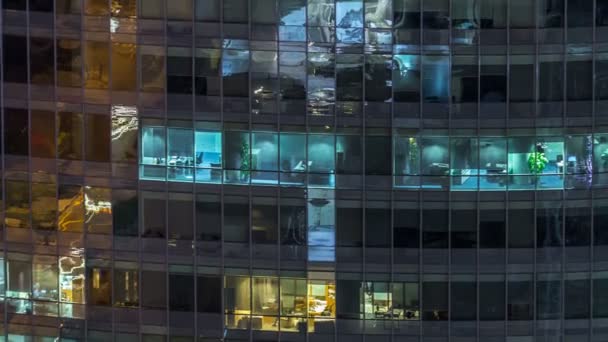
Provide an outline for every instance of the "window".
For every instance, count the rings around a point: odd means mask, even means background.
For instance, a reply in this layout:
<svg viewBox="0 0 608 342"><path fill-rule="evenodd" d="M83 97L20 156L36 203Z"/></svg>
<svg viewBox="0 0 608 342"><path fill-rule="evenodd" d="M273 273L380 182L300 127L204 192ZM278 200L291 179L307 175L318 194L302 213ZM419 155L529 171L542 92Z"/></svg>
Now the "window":
<svg viewBox="0 0 608 342"><path fill-rule="evenodd" d="M85 186L84 190L85 212L85 222L89 233L98 234L112 234L112 224L111 189L107 188L97 187Z"/></svg>
<svg viewBox="0 0 608 342"><path fill-rule="evenodd" d="M240 317L237 313L251 313L251 286L249 277L227 276L224 279L224 306L225 314L227 315L226 320L228 327L234 327L240 326L248 329L248 322L249 317L244 315Z"/></svg>
<svg viewBox="0 0 608 342"><path fill-rule="evenodd" d="M449 25L449 0L423 0L423 24L425 29L448 29Z"/></svg>
<svg viewBox="0 0 608 342"><path fill-rule="evenodd" d="M272 249L277 244L278 234L278 229L277 204L275 198L258 197L254 197L252 201L252 235L253 243L259 245L267 245L265 246L256 246L262 254L268 254L274 256Z"/></svg>
<svg viewBox="0 0 608 342"><path fill-rule="evenodd" d="M111 8L112 16L124 18L133 18L137 16L137 9L136 0L118 0L111 3Z"/></svg>
<svg viewBox="0 0 608 342"><path fill-rule="evenodd" d="M479 173L480 177L479 184L479 189L490 189L505 188L507 183L507 176L508 172L507 161L507 140L504 138L485 138L481 137L479 141L479 164L480 168Z"/></svg>
<svg viewBox="0 0 608 342"><path fill-rule="evenodd" d="M279 154L281 177L281 183L295 185L304 183L305 177L304 173L308 169L309 163L306 156L306 135L301 134L281 133L279 138L280 148Z"/></svg>
<svg viewBox="0 0 608 342"><path fill-rule="evenodd" d="M139 2L140 14L141 18L157 19L162 17L164 12L164 4L165 6L164 0L148 0ZM173 3L175 2L170 2Z"/></svg>
<svg viewBox="0 0 608 342"><path fill-rule="evenodd" d="M537 319L559 319L561 311L561 283L559 279L559 274L540 274L539 279L536 284Z"/></svg>
<svg viewBox="0 0 608 342"><path fill-rule="evenodd" d="M111 47L112 49L112 89L116 91L135 91L137 80L136 68L133 66L137 65L136 61L137 53L137 48L135 44L114 42ZM127 15L129 8L121 7L125 10L119 10L120 15Z"/></svg>
<svg viewBox="0 0 608 342"><path fill-rule="evenodd" d="M432 280L424 280L422 287L423 304L422 313L422 318L426 321L443 321L448 319L448 281Z"/></svg>
<svg viewBox="0 0 608 342"><path fill-rule="evenodd" d="M195 145L194 149L195 154L196 182L213 183L217 183L221 182L222 178L221 172L222 168L222 133L217 131L210 131L202 129L195 129Z"/></svg>
<svg viewBox="0 0 608 342"><path fill-rule="evenodd" d="M28 79L28 73L26 60L28 60L27 51L27 37L3 34L3 63L4 67L3 72L5 82L18 83L27 83Z"/></svg>
<svg viewBox="0 0 608 342"><path fill-rule="evenodd" d="M262 314L266 316L278 316L279 306L279 280L275 277L252 277L252 314L257 315ZM261 327L267 329L272 327L272 323L265 326Z"/></svg>
<svg viewBox="0 0 608 342"><path fill-rule="evenodd" d="M512 321L515 320L531 320L533 315L534 305L533 299L534 293L533 282L530 275L526 274L514 274L509 276L507 309L508 313L508 320Z"/></svg>
<svg viewBox="0 0 608 342"><path fill-rule="evenodd" d="M193 232L194 228L193 217L193 199L191 194L181 193L169 193L168 204L168 212L172 218L168 220L168 236L170 239L181 240L188 240L188 245L190 245L189 241L193 239ZM184 246L177 244L177 248Z"/></svg>
<svg viewBox="0 0 608 342"><path fill-rule="evenodd" d="M164 49L160 47L139 45L139 51L140 57L139 66L140 72L140 89L145 92L153 92L158 93L163 91L165 87L165 62L166 58Z"/></svg>
<svg viewBox="0 0 608 342"><path fill-rule="evenodd" d="M593 27L593 6L594 8L593 0L568 0L567 2L568 14L567 12L568 23L568 27ZM599 10L602 0L599 0L597 5Z"/></svg>
<svg viewBox="0 0 608 342"><path fill-rule="evenodd" d="M431 103L447 103L449 96L449 71L449 56L442 56L428 55L423 57L423 73L424 77L422 85L422 89L424 98L424 102Z"/></svg>
<svg viewBox="0 0 608 342"><path fill-rule="evenodd" d="M480 248L505 248L505 231L506 227L505 220L505 213L504 209L494 207L500 207L503 203L487 203L480 209L479 218L480 221L479 226L479 238Z"/></svg>
<svg viewBox="0 0 608 342"><path fill-rule="evenodd" d="M505 102L506 98L507 73L506 66L506 56L481 55L480 58L480 82L479 97L481 102L493 103L500 102Z"/></svg>
<svg viewBox="0 0 608 342"><path fill-rule="evenodd" d="M374 158L366 158L365 171L367 175L386 176L391 175L391 138L388 136L377 136L367 135L365 138L365 153L369 156L374 156Z"/></svg>
<svg viewBox="0 0 608 342"><path fill-rule="evenodd" d="M57 115L58 126L57 151L59 159L79 160L83 158L83 115L78 113L64 112L59 112Z"/></svg>
<svg viewBox="0 0 608 342"><path fill-rule="evenodd" d="M61 87L80 87L82 80L81 71L82 73L82 63L81 44L79 40L62 39L58 39L56 44L57 56L57 84Z"/></svg>
<svg viewBox="0 0 608 342"><path fill-rule="evenodd" d="M528 55L513 55L510 60L510 72L509 76L510 84L510 100L514 102L526 102L533 101L534 97L534 86L535 82L534 77L534 56ZM549 76L548 73L551 69L547 68L552 64L545 64L545 77ZM528 0L523 0L527 3L531 2ZM525 12L514 12L517 13L527 13ZM545 89L545 94L548 94Z"/></svg>
<svg viewBox="0 0 608 342"><path fill-rule="evenodd" d="M343 174L360 175L362 171L362 140L360 136L356 135L338 135L336 138L336 170L338 174Z"/></svg>
<svg viewBox="0 0 608 342"><path fill-rule="evenodd" d="M223 94L227 97L243 97L245 98L249 96L249 62L250 58L248 50L224 50L222 58Z"/></svg>
<svg viewBox="0 0 608 342"><path fill-rule="evenodd" d="M6 155L21 156L28 156L29 152L28 123L28 110L22 109L4 108L4 152Z"/></svg>
<svg viewBox="0 0 608 342"><path fill-rule="evenodd" d="M195 18L197 21L212 22L219 22L220 20L221 0L196 0L195 5Z"/></svg>
<svg viewBox="0 0 608 342"><path fill-rule="evenodd" d="M320 135L312 134L308 136L308 162L309 184L315 186L324 186L333 187L335 184L335 177L332 175L335 174L335 137L332 135Z"/></svg>
<svg viewBox="0 0 608 342"><path fill-rule="evenodd" d="M496 29L505 28L507 24L507 6L508 0L486 0L479 3L480 5L480 25L482 29Z"/></svg>
<svg viewBox="0 0 608 342"><path fill-rule="evenodd" d="M461 56L452 56L452 76L451 91L454 103L477 103L478 97L478 65L476 56L469 56L461 55Z"/></svg>
<svg viewBox="0 0 608 342"><path fill-rule="evenodd" d="M109 81L110 69L109 61L110 57L109 45L107 42L95 41L85 41L84 62L85 87L89 89L107 89Z"/></svg>
<svg viewBox="0 0 608 342"><path fill-rule="evenodd" d="M199 48L195 50L195 91L196 95L205 96L220 96L220 74L222 65L221 58L221 50L217 49L201 49Z"/></svg>
<svg viewBox="0 0 608 342"><path fill-rule="evenodd" d="M91 266L87 268L88 290L88 303L97 306L107 306L111 305L112 279L111 269L109 267Z"/></svg>
<svg viewBox="0 0 608 342"><path fill-rule="evenodd" d="M608 26L608 0L596 0L596 25L599 26Z"/></svg>
<svg viewBox="0 0 608 342"><path fill-rule="evenodd" d="M459 209L452 209L451 214L451 248L476 248L477 244L477 211L471 204L465 203L459 204Z"/></svg>
<svg viewBox="0 0 608 342"><path fill-rule="evenodd" d="M192 71L192 51L190 48L178 47L167 47L167 92L175 94L191 94L193 90Z"/></svg>
<svg viewBox="0 0 608 342"><path fill-rule="evenodd" d="M510 15L510 28L531 28L535 27L535 12L534 7L535 3L528 0L509 0L510 8L510 13L517 13L517 15Z"/></svg>
<svg viewBox="0 0 608 342"><path fill-rule="evenodd" d="M36 255L33 258L33 265L32 280L33 284L32 295L33 299L48 301L58 301L59 297L58 286L58 266L56 257Z"/></svg>
<svg viewBox="0 0 608 342"><path fill-rule="evenodd" d="M221 206L219 197L213 195L201 194L197 194L196 201L196 220L197 224L196 231L197 239L204 241L219 241L221 238Z"/></svg>
<svg viewBox="0 0 608 342"><path fill-rule="evenodd" d="M77 185L68 185L60 184L57 193L57 208L59 208L58 217L58 228L60 231L81 232L83 231L84 220L83 191L81 186Z"/></svg>
<svg viewBox="0 0 608 342"><path fill-rule="evenodd" d="M142 203L141 208L143 216L143 223L141 237L150 238L164 238L166 235L166 201L165 194L158 192L142 192Z"/></svg>
<svg viewBox="0 0 608 342"><path fill-rule="evenodd" d="M139 273L135 265L130 265L135 269L126 269L118 268L114 270L114 278L113 276L114 284L113 288L114 290L114 305L124 307L137 307L139 304Z"/></svg>
<svg viewBox="0 0 608 342"><path fill-rule="evenodd" d="M448 248L448 211L443 209L423 209L423 234L423 248Z"/></svg>
<svg viewBox="0 0 608 342"><path fill-rule="evenodd" d="M141 302L142 308L157 309L162 309L166 308L166 272L160 270L144 269L141 273L142 278L141 285L142 286L141 293L142 298Z"/></svg>
<svg viewBox="0 0 608 342"><path fill-rule="evenodd" d="M565 227L565 247L589 246L591 237L591 204L585 201L577 202L568 203L566 210Z"/></svg>
<svg viewBox="0 0 608 342"><path fill-rule="evenodd" d="M563 98L563 86L564 82L563 77L563 57L560 55L539 55L539 101L561 101Z"/></svg>
<svg viewBox="0 0 608 342"><path fill-rule="evenodd" d="M26 255L8 255L6 275L7 279L7 289L6 293L7 297L23 299L29 299L31 295L32 275L32 264Z"/></svg>
<svg viewBox="0 0 608 342"><path fill-rule="evenodd" d="M414 207L407 202L397 202L394 204L393 215L393 223L394 227L393 238L395 248L419 248L420 242L420 226L419 228L420 218L419 209Z"/></svg>
<svg viewBox="0 0 608 342"><path fill-rule="evenodd" d="M55 230L57 226L56 224L58 207L58 202L56 198L57 194L57 187L55 183L32 183L31 187L32 197L32 204L36 206L36 210L32 212L32 227L36 229ZM65 215L63 219L65 220Z"/></svg>
<svg viewBox="0 0 608 342"><path fill-rule="evenodd" d="M169 180L184 181L192 181L194 177L192 168L194 165L194 137L192 129L173 127L169 127L167 130L167 164L168 168L167 176Z"/></svg>
<svg viewBox="0 0 608 342"><path fill-rule="evenodd" d="M153 165L165 165L166 161L165 154L165 145L166 141L165 134L165 128L163 127L144 126L142 129L142 135L141 142L142 140L141 162L142 164Z"/></svg>
<svg viewBox="0 0 608 342"><path fill-rule="evenodd" d="M504 279L499 279L503 276L483 276L488 278L485 282L480 278L479 287L479 319L483 321L497 321L504 320L505 312L505 304L504 300L505 296L505 286Z"/></svg>
<svg viewBox="0 0 608 342"><path fill-rule="evenodd" d="M190 312L195 312L194 289L194 278L191 274L178 272L169 274L169 308L171 311Z"/></svg>
<svg viewBox="0 0 608 342"><path fill-rule="evenodd" d="M279 148L278 141L278 133L269 133L253 132L251 135L252 142L251 159L251 168L253 172L252 177L252 182L264 184L268 183L273 184L277 184L278 179L277 175L278 167L278 152Z"/></svg>
<svg viewBox="0 0 608 342"><path fill-rule="evenodd" d="M568 55L567 58L567 99L570 101L590 101L592 97L592 68L591 55L585 54L580 55Z"/></svg>
<svg viewBox="0 0 608 342"><path fill-rule="evenodd" d="M112 127L111 152L112 156L111 157L112 162L125 163L137 163L138 147L138 124L137 111L136 107L126 106L113 106L112 109L111 123Z"/></svg>
<svg viewBox="0 0 608 342"><path fill-rule="evenodd" d="M29 183L27 182L12 180L5 180L5 225L9 228L25 228L30 226L30 219L29 217L31 208L30 201L30 194Z"/></svg>
<svg viewBox="0 0 608 342"><path fill-rule="evenodd" d="M454 279L451 283L451 292L450 296L451 300L450 310L450 319L456 321L460 320L475 321L477 317L477 287L474 279L465 279L475 277L473 276L460 275L462 276L456 276L463 279Z"/></svg>
<svg viewBox="0 0 608 342"><path fill-rule="evenodd" d="M473 0L461 0L452 2L452 9L451 13L452 21L452 28L458 30L473 30L479 27L479 3Z"/></svg>
<svg viewBox="0 0 608 342"><path fill-rule="evenodd" d="M562 223L563 221L561 203L540 202L537 206L536 213L537 237L537 247L559 247L563 245L562 230Z"/></svg>
<svg viewBox="0 0 608 342"><path fill-rule="evenodd" d="M110 153L111 145L110 139L111 135L111 121L109 115L89 114L86 119L86 131L85 152L85 160L92 162L109 162L111 157Z"/></svg>
<svg viewBox="0 0 608 342"><path fill-rule="evenodd" d="M452 189L477 189L478 185L477 175L479 171L478 158L478 140L475 138L450 138L450 151L451 155L450 160L450 167L451 181Z"/></svg>
<svg viewBox="0 0 608 342"><path fill-rule="evenodd" d="M586 319L590 317L590 299L591 293L590 286L590 282L587 274L575 273L569 273L565 275L567 278L564 282L564 292L565 310L564 317L567 319Z"/></svg>
<svg viewBox="0 0 608 342"><path fill-rule="evenodd" d="M530 202L516 202L509 205L509 216L508 220L509 224L508 231L508 238L509 248L529 248L533 247L534 235L534 224L535 226L534 211Z"/></svg>
<svg viewBox="0 0 608 342"><path fill-rule="evenodd" d="M336 220L335 213L336 213L334 195L333 190L311 189L308 190L308 205L307 214L308 230L307 234L308 242L308 261L316 261L335 262L335 250L336 238L335 225Z"/></svg>
<svg viewBox="0 0 608 342"><path fill-rule="evenodd" d="M391 243L391 211L389 202L381 201L374 201L368 200L366 204L365 214L366 234L366 247L370 248L380 248L382 252L388 251Z"/></svg>
<svg viewBox="0 0 608 342"><path fill-rule="evenodd" d="M392 95L392 86L391 82L392 76L392 59L390 55L366 55L365 74L365 97L367 101L385 102L391 99Z"/></svg>
<svg viewBox="0 0 608 342"><path fill-rule="evenodd" d="M337 101L361 101L363 94L362 77L363 79L363 56L351 54L338 54L336 57L336 97Z"/></svg>
<svg viewBox="0 0 608 342"><path fill-rule="evenodd" d="M564 0L539 0L539 28L564 28Z"/></svg>
<svg viewBox="0 0 608 342"><path fill-rule="evenodd" d="M250 239L249 236L250 229L249 218L249 205L247 197L228 196L224 196L224 221L223 238L227 242L244 244L246 246Z"/></svg>
<svg viewBox="0 0 608 342"><path fill-rule="evenodd" d="M167 18L170 20L177 20L190 21L192 16L193 6L193 0L172 0L166 1L167 9ZM162 12L162 6L161 8Z"/></svg>
<svg viewBox="0 0 608 342"><path fill-rule="evenodd" d="M199 275L197 278L197 312L202 313L221 313L221 305L222 279L218 276L213 276Z"/></svg>
<svg viewBox="0 0 608 342"><path fill-rule="evenodd" d="M30 56L30 83L38 85L54 85L55 76L54 67L54 40L47 38L30 37L30 46L29 50ZM14 45L11 49L15 48Z"/></svg>
<svg viewBox="0 0 608 342"><path fill-rule="evenodd" d="M299 253L295 255L291 255L303 250L303 248L299 248L296 246L305 246L307 243L306 210L306 206L303 199L290 198L282 197L280 205L280 241L281 245L286 245L291 247L282 249L282 257L294 257L299 256Z"/></svg>
<svg viewBox="0 0 608 342"><path fill-rule="evenodd" d="M55 143L55 114L52 112L32 110L31 113L31 135L32 157L39 158L55 158L55 152L56 148Z"/></svg>
<svg viewBox="0 0 608 342"><path fill-rule="evenodd" d="M418 102L420 99L420 56L416 55L393 55L393 70L392 79L394 102Z"/></svg>
<svg viewBox="0 0 608 342"><path fill-rule="evenodd" d="M316 53L309 53L307 62L308 80L307 86L308 94L308 113L316 115L333 115L333 110L335 98L335 58L333 53ZM321 4L317 4L309 6L316 6Z"/></svg>
<svg viewBox="0 0 608 342"><path fill-rule="evenodd" d="M137 236L138 214L138 207L137 192L133 190L120 190L112 190L112 206L114 235L119 236Z"/></svg>
<svg viewBox="0 0 608 342"><path fill-rule="evenodd" d="M86 0L85 3L85 13L88 15L100 16L107 15L109 10L108 5L108 3L104 0Z"/></svg>
<svg viewBox="0 0 608 342"><path fill-rule="evenodd" d="M307 283L306 279L288 278L280 278L280 290L281 316L306 316L307 298Z"/></svg>

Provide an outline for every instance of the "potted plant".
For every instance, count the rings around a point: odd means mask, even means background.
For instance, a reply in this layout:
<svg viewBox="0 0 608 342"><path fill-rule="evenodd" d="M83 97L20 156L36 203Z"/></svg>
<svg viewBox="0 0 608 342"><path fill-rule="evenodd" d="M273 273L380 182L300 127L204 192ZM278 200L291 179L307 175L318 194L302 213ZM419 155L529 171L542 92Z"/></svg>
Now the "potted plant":
<svg viewBox="0 0 608 342"><path fill-rule="evenodd" d="M533 152L528 155L528 166L531 172L534 176L533 178L535 181L538 177L545 170L546 166L549 161L547 157L545 156L544 152L538 150Z"/></svg>
<svg viewBox="0 0 608 342"><path fill-rule="evenodd" d="M241 145L240 156L241 160L240 167L240 182L248 182L250 174L250 164L251 166L250 157L251 158L249 145L247 141L243 140Z"/></svg>

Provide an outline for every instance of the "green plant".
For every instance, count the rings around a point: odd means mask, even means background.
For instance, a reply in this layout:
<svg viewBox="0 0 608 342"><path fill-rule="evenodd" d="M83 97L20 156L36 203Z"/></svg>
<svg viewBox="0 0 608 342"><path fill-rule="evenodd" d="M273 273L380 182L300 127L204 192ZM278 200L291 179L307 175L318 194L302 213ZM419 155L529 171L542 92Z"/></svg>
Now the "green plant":
<svg viewBox="0 0 608 342"><path fill-rule="evenodd" d="M248 180L250 173L250 150L249 145L247 141L243 140L241 146L240 155L241 161L240 168L241 172L240 173L241 180L244 181Z"/></svg>
<svg viewBox="0 0 608 342"><path fill-rule="evenodd" d="M417 139L413 137L408 138L409 148L408 156L410 168L412 168L412 170L407 170L411 172L414 171L418 169L418 160L419 150L417 142Z"/></svg>
<svg viewBox="0 0 608 342"><path fill-rule="evenodd" d="M529 153L527 163L528 161L528 166L531 172L536 175L542 173L546 166L546 165L549 161L547 157L545 156L544 152L540 152L536 151L536 152Z"/></svg>

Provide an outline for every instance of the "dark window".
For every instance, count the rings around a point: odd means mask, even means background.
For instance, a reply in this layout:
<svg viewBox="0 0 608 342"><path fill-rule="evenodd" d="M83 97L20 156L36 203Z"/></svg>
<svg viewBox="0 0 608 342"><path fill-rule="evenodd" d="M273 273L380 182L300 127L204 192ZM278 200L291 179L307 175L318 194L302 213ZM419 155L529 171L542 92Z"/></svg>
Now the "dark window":
<svg viewBox="0 0 608 342"><path fill-rule="evenodd" d="M589 246L591 235L591 207L587 206L583 206L579 207L566 208L565 231L565 246Z"/></svg>
<svg viewBox="0 0 608 342"><path fill-rule="evenodd" d="M510 72L509 76L510 100L514 102L522 102L533 101L535 92L534 89L535 80L534 65L534 56L528 55L513 55L510 60ZM523 1L530 2L529 0L525 0Z"/></svg>
<svg viewBox="0 0 608 342"><path fill-rule="evenodd" d="M138 207L137 192L133 190L112 190L112 207L113 219L114 235L119 236L137 236L138 228L137 229L138 221Z"/></svg>
<svg viewBox="0 0 608 342"><path fill-rule="evenodd" d="M504 102L506 98L507 79L506 58L505 56L491 56L485 55L480 57L481 59L480 76L480 101L485 102Z"/></svg>
<svg viewBox="0 0 608 342"><path fill-rule="evenodd" d="M219 197L211 195L199 194L198 193L196 201L196 222L197 226L196 231L197 239L204 241L219 241L221 238L221 206Z"/></svg>
<svg viewBox="0 0 608 342"><path fill-rule="evenodd" d="M599 26L608 26L608 0L596 0L596 25Z"/></svg>
<svg viewBox="0 0 608 342"><path fill-rule="evenodd" d="M563 73L564 64L562 55L539 55L539 101L561 101L563 97L564 71Z"/></svg>
<svg viewBox="0 0 608 342"><path fill-rule="evenodd" d="M422 299L423 309L422 318L427 321L448 320L448 283L439 281L424 281L422 291L423 301Z"/></svg>
<svg viewBox="0 0 608 342"><path fill-rule="evenodd" d="M565 7L564 0L538 0L539 16L539 27L544 28L564 28L564 11Z"/></svg>
<svg viewBox="0 0 608 342"><path fill-rule="evenodd" d="M390 247L391 233L390 229L391 221L391 212L389 203L375 202L368 202L365 215L366 229L366 247Z"/></svg>
<svg viewBox="0 0 608 342"><path fill-rule="evenodd" d="M419 248L420 242L420 238L419 234L420 230L419 226L420 222L420 214L418 209L405 209L395 208L393 221L394 227L394 248Z"/></svg>
<svg viewBox="0 0 608 342"><path fill-rule="evenodd" d="M141 305L145 308L162 309L166 308L166 272L160 271L142 270L141 275L142 275L141 284L142 287L141 292Z"/></svg>
<svg viewBox="0 0 608 342"><path fill-rule="evenodd" d="M593 5L594 0L568 0L567 6L568 10L568 27L593 27ZM600 4L603 0L598 0L598 12L600 9Z"/></svg>
<svg viewBox="0 0 608 342"><path fill-rule="evenodd" d="M337 101L361 101L363 93L363 55L345 54L338 54L336 57L336 97Z"/></svg>
<svg viewBox="0 0 608 342"><path fill-rule="evenodd" d="M509 223L508 238L509 248L529 248L533 247L534 241L534 209L509 209Z"/></svg>
<svg viewBox="0 0 608 342"><path fill-rule="evenodd" d="M536 286L537 291L536 295L537 309L537 319L559 319L561 310L561 283L557 280L550 280L548 281L537 281Z"/></svg>
<svg viewBox="0 0 608 342"><path fill-rule="evenodd" d="M503 320L505 315L505 285L504 281L494 281L490 282L482 281L479 284L479 320Z"/></svg>
<svg viewBox="0 0 608 342"><path fill-rule="evenodd" d="M594 208L593 232L594 236L594 245L598 246L603 245L608 245L608 229L604 229L608 226L608 206L604 206L596 205Z"/></svg>
<svg viewBox="0 0 608 342"><path fill-rule="evenodd" d="M604 318L608 317L608 296L605 295L608 293L608 278L603 274L598 274L597 278L593 279L593 318Z"/></svg>
<svg viewBox="0 0 608 342"><path fill-rule="evenodd" d="M93 114L89 114L86 119L86 127L85 160L93 162L110 162L110 150L111 144L110 140L111 136L111 124L110 117L106 115Z"/></svg>
<svg viewBox="0 0 608 342"><path fill-rule="evenodd" d="M481 248L505 248L505 230L506 226L505 221L505 211L502 209L482 209L480 212L479 237Z"/></svg>
<svg viewBox="0 0 608 342"><path fill-rule="evenodd" d="M29 0L29 10L31 11L46 12L52 12L53 10L53 1L43 0Z"/></svg>
<svg viewBox="0 0 608 342"><path fill-rule="evenodd" d="M451 297L450 316L450 320L468 320L472 321L476 320L477 314L477 298L476 283L471 281L451 281L451 290L450 299Z"/></svg>
<svg viewBox="0 0 608 342"><path fill-rule="evenodd" d="M20 10L25 11L27 2L23 0L4 0L2 4L4 9L16 10Z"/></svg>
<svg viewBox="0 0 608 342"><path fill-rule="evenodd" d="M359 204L355 202L337 201L337 245L340 247L361 247L363 239L362 234L362 210Z"/></svg>
<svg viewBox="0 0 608 342"><path fill-rule="evenodd" d="M520 279L522 280L510 280L508 284L508 320L531 320L533 315L534 306L533 299L534 293L533 282L529 280Z"/></svg>
<svg viewBox="0 0 608 342"><path fill-rule="evenodd" d="M221 313L221 300L222 280L220 277L212 276L198 276L197 283L197 311L203 313Z"/></svg>
<svg viewBox="0 0 608 342"><path fill-rule="evenodd" d="M591 57L590 55L569 55L567 65L567 77L566 75L567 83L567 98L569 101L584 100L590 101L592 97L593 75Z"/></svg>
<svg viewBox="0 0 608 342"><path fill-rule="evenodd" d="M3 68L4 80L6 82L21 83L27 83L28 77L27 62L27 41L26 37L5 34L3 37L3 62L4 70Z"/></svg>
<svg viewBox="0 0 608 342"><path fill-rule="evenodd" d="M425 209L423 212L423 248L448 248L448 211L439 209Z"/></svg>
<svg viewBox="0 0 608 342"><path fill-rule="evenodd" d="M537 208L537 247L558 247L562 245L562 224L563 220L561 207L550 207L541 207Z"/></svg>
<svg viewBox="0 0 608 342"><path fill-rule="evenodd" d="M169 274L169 309L173 311L192 312L195 310L194 292L194 279L192 275L180 274Z"/></svg>
<svg viewBox="0 0 608 342"><path fill-rule="evenodd" d="M449 25L450 18L449 11L449 0L423 0L423 24L425 29L448 29Z"/></svg>
<svg viewBox="0 0 608 342"><path fill-rule="evenodd" d="M366 136L365 140L366 156L375 156L372 158L366 158L365 170L367 175L391 175L391 138L387 136Z"/></svg>
<svg viewBox="0 0 608 342"><path fill-rule="evenodd" d="M192 71L192 52L190 48L176 47L169 47L167 50L168 57L167 58L167 90L169 93L182 94L191 94L193 90Z"/></svg>
<svg viewBox="0 0 608 342"><path fill-rule="evenodd" d="M466 209L464 210L452 210L451 213L451 248L475 248L477 244L477 211L473 209Z"/></svg>
<svg viewBox="0 0 608 342"><path fill-rule="evenodd" d="M249 207L247 198L239 197L226 197L224 200L224 227L223 231L224 235L224 241L231 242L249 242Z"/></svg>
<svg viewBox="0 0 608 342"><path fill-rule="evenodd" d="M169 193L168 210L171 218L168 222L168 235L170 239L185 240L193 240L193 200L191 194L173 193Z"/></svg>
<svg viewBox="0 0 608 342"><path fill-rule="evenodd" d="M393 69L392 82L395 102L416 102L420 101L420 56L416 55L393 55Z"/></svg>
<svg viewBox="0 0 608 342"><path fill-rule="evenodd" d="M566 319L584 319L589 318L590 310L590 281L587 279L579 279L575 280L565 280L564 301L565 299L565 313L564 315Z"/></svg>
<svg viewBox="0 0 608 342"><path fill-rule="evenodd" d="M8 155L14 155L27 156L29 152L28 121L28 110L23 109L4 108L4 144L5 148L4 153Z"/></svg>
<svg viewBox="0 0 608 342"><path fill-rule="evenodd" d="M391 79L392 75L392 61L390 56L384 55L369 55L366 57L365 70L365 99L368 101L374 101L383 102L391 99L392 95Z"/></svg>
<svg viewBox="0 0 608 342"><path fill-rule="evenodd" d="M30 37L30 81L32 84L43 85L54 85L54 79L55 75L54 70L54 40L47 38L40 38Z"/></svg>

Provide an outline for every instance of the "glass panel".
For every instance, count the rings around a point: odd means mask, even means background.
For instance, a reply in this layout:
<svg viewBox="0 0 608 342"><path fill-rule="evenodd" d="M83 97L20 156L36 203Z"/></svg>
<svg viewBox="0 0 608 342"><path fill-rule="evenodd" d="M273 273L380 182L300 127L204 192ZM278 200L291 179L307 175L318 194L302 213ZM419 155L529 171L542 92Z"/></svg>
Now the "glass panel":
<svg viewBox="0 0 608 342"><path fill-rule="evenodd" d="M169 127L167 130L168 145L167 143L167 159L168 173L167 175L170 180L185 181L193 181L193 172L192 168L194 165L194 150L194 139L192 129L173 128Z"/></svg>
<svg viewBox="0 0 608 342"><path fill-rule="evenodd" d="M423 73L424 77L422 87L425 102L432 103L447 103L449 96L449 56L423 56Z"/></svg>
<svg viewBox="0 0 608 342"><path fill-rule="evenodd" d="M32 207L35 209L32 214L32 227L35 229L47 229L54 230L56 229L57 211L58 209L56 200L57 192L56 184L52 183L32 183Z"/></svg>
<svg viewBox="0 0 608 342"><path fill-rule="evenodd" d="M32 149L31 153L32 157L45 158L55 158L55 114L52 112L33 110L31 112L31 143Z"/></svg>
<svg viewBox="0 0 608 342"><path fill-rule="evenodd" d="M391 10L392 1L388 0L365 0L365 21L366 27L375 28L391 28L392 24L392 15Z"/></svg>
<svg viewBox="0 0 608 342"><path fill-rule="evenodd" d="M195 166L197 167L196 174L196 182L206 182L217 183L221 182L222 156L222 133L213 131L205 131L197 129L195 132Z"/></svg>
<svg viewBox="0 0 608 342"><path fill-rule="evenodd" d="M294 184L292 185L303 184L305 181L305 173L308 168L308 163L306 157L306 135L300 134L294 134L282 133L280 136L280 157L281 183L284 184Z"/></svg>
<svg viewBox="0 0 608 342"><path fill-rule="evenodd" d="M83 118L82 114L65 112L60 112L57 114L58 126L58 134L57 143L58 157L62 159L79 160L83 158Z"/></svg>
<svg viewBox="0 0 608 342"><path fill-rule="evenodd" d="M6 204L5 213L5 226L11 228L24 228L30 226L30 195L29 184L28 182L7 180L5 182L5 200Z"/></svg>
<svg viewBox="0 0 608 342"><path fill-rule="evenodd" d="M474 190L478 188L477 177L479 173L478 152L478 140L475 138L453 138L450 140L451 144L450 150L451 156L451 175L452 182L451 184L453 189L461 189Z"/></svg>
<svg viewBox="0 0 608 342"><path fill-rule="evenodd" d="M335 137L331 135L308 135L308 159L307 168L309 172L309 185L327 186L331 187L335 186L335 176L333 175L335 172Z"/></svg>
<svg viewBox="0 0 608 342"><path fill-rule="evenodd" d="M83 232L84 216L83 194L81 186L73 185L61 185L58 187L57 198L57 205L59 209L58 216L58 228L60 231Z"/></svg>
<svg viewBox="0 0 608 342"><path fill-rule="evenodd" d="M253 172L253 177L252 182L264 184L268 183L272 184L276 184L278 181L277 173L278 169L278 134L274 133L263 133L255 132L252 133L251 168Z"/></svg>
<svg viewBox="0 0 608 342"><path fill-rule="evenodd" d="M34 256L33 265L33 275L32 279L33 283L32 296L35 299L50 301L57 301L59 297L58 292L58 266L56 257L46 256Z"/></svg>
<svg viewBox="0 0 608 342"><path fill-rule="evenodd" d="M308 261L335 262L335 242L336 238L335 231L335 202L333 198L333 192L329 190L309 189L308 194L308 244L309 248Z"/></svg>
<svg viewBox="0 0 608 342"><path fill-rule="evenodd" d="M57 54L57 84L61 87L80 87L82 80L82 67L81 48L81 44L79 40L62 39L58 39L56 44Z"/></svg>
<svg viewBox="0 0 608 342"><path fill-rule="evenodd" d="M245 50L223 50L222 66L223 86L224 96L231 97L249 97L249 51Z"/></svg>
<svg viewBox="0 0 608 342"><path fill-rule="evenodd" d="M307 85L308 93L308 103L309 113L315 115L333 115L335 96L335 75L334 54L330 53L309 53L307 62L308 74L308 81Z"/></svg>
<svg viewBox="0 0 608 342"><path fill-rule="evenodd" d="M229 131L225 133L224 157L225 155L225 181L231 183L249 183L251 171L251 160L250 133Z"/></svg>
<svg viewBox="0 0 608 342"><path fill-rule="evenodd" d="M86 41L85 46L85 63L84 67L85 83L85 87L89 89L106 89L108 88L110 65L109 66L110 51L108 42L92 41Z"/></svg>
<svg viewBox="0 0 608 342"><path fill-rule="evenodd" d="M416 55L393 55L393 66L392 83L394 90L394 101L399 102L418 102L420 99L420 56Z"/></svg>

